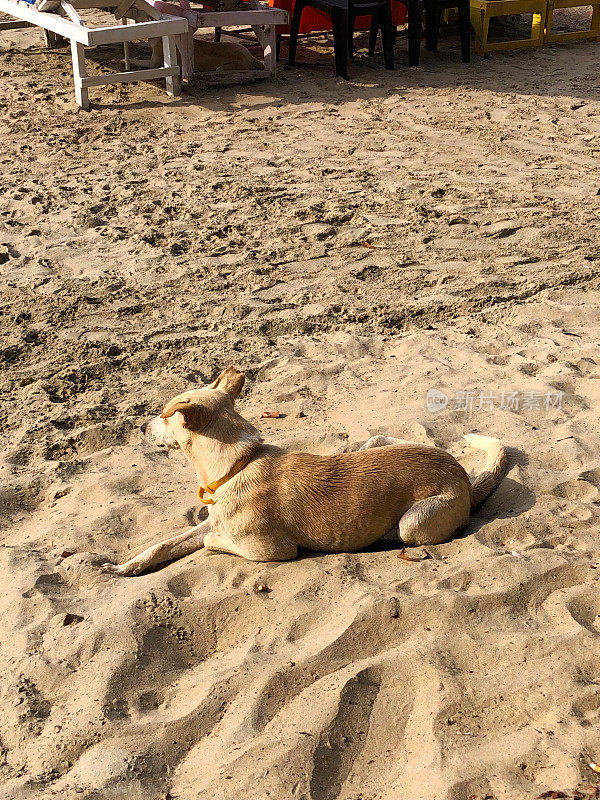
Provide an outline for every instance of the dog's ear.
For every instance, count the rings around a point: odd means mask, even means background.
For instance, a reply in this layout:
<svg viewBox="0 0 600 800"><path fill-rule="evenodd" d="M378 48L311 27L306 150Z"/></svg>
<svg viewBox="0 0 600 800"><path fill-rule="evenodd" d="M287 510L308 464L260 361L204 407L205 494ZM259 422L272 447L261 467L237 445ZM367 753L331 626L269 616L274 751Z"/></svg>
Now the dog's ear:
<svg viewBox="0 0 600 800"><path fill-rule="evenodd" d="M227 393L233 401L238 397L245 383L245 374L232 366L230 366L222 372L209 388L214 389L218 389Z"/></svg>
<svg viewBox="0 0 600 800"><path fill-rule="evenodd" d="M200 405L192 402L189 398L185 400L178 400L172 401L166 405L160 416L165 419L171 417L174 413L179 412L184 416L184 427L196 432L202 431L206 426L210 420L210 415L207 409Z"/></svg>

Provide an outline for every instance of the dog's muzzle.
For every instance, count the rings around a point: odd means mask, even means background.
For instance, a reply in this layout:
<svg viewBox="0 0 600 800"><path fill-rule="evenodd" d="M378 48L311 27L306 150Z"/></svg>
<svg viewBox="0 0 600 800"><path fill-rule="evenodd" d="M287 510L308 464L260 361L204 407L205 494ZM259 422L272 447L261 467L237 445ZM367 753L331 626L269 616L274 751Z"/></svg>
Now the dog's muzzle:
<svg viewBox="0 0 600 800"><path fill-rule="evenodd" d="M141 433L143 434L145 443L161 446L165 446L169 448L178 448L179 445L172 431L170 430L166 420L161 417L155 417L148 420L140 427Z"/></svg>

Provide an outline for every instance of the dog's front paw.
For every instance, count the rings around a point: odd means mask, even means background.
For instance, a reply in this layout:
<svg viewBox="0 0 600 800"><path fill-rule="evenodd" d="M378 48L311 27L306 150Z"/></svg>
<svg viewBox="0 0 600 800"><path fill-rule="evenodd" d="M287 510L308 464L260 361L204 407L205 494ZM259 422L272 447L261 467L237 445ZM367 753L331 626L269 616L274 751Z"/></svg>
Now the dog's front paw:
<svg viewBox="0 0 600 800"><path fill-rule="evenodd" d="M115 564L108 562L106 562L100 565L100 569L105 573L117 576L132 576L136 574L132 564Z"/></svg>

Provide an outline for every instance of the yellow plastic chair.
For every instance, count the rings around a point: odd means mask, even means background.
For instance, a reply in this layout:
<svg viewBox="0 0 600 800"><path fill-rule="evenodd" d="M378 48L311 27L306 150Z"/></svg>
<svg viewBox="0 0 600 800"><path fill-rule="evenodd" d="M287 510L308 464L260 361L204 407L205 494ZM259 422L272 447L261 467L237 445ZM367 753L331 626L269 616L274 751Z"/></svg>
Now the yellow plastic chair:
<svg viewBox="0 0 600 800"><path fill-rule="evenodd" d="M544 44L576 40L600 40L600 3L591 3L590 0L548 0L548 5L544 40ZM552 33L553 15L555 9L583 7L591 5L593 10L592 14L591 27L587 30L580 30L561 33Z"/></svg>
<svg viewBox="0 0 600 800"><path fill-rule="evenodd" d="M531 47L541 47L544 43L544 28L546 21L548 0L471 0L471 23L476 32L475 51L479 56L484 56L489 52ZM533 14L530 38L488 43L488 34L491 17L499 17L521 14ZM583 0L549 0L558 3L584 4Z"/></svg>

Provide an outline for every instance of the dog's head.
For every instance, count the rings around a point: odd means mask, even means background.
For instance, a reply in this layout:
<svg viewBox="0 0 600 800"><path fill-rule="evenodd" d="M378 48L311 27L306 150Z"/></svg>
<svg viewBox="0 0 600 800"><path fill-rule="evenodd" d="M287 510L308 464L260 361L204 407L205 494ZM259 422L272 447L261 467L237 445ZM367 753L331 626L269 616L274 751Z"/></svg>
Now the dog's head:
<svg viewBox="0 0 600 800"><path fill-rule="evenodd" d="M234 411L234 403L245 383L245 374L230 365L212 384L200 388L187 391L175 397L166 404L161 414L141 426L147 441L173 448L180 448L185 452L189 451L193 437L204 433L224 443L233 443L239 434L239 421L243 419ZM226 425L229 420L232 425Z"/></svg>

